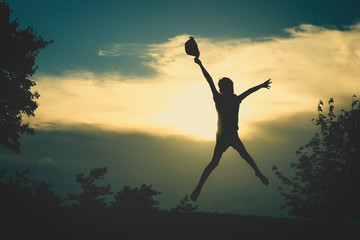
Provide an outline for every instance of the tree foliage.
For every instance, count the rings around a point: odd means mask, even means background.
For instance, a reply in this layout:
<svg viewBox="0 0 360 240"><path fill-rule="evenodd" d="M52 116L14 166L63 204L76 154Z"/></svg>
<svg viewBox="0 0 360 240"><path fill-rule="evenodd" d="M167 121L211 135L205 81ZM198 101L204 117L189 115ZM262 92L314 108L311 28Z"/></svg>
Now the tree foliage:
<svg viewBox="0 0 360 240"><path fill-rule="evenodd" d="M288 186L288 192L281 187L277 188L287 201L282 206L283 209L290 209L289 214L298 217L308 219L313 219L342 220L347 217L360 217L360 189L358 185L360 181L360 106L359 102L354 95L351 105L351 110L347 111L342 109L338 117L334 111L334 100L331 98L328 103L329 107L328 114L324 115L322 108L324 104L321 100L318 105L318 119L313 119L313 123L320 128L320 132L316 134L305 146L301 146L296 152L299 159L290 165L295 171L295 176L291 178L287 177L274 166L273 170L283 184Z"/></svg>
<svg viewBox="0 0 360 240"><path fill-rule="evenodd" d="M63 202L58 195L57 196L52 188L52 184L50 184L44 181L38 182L32 179L29 175L30 169L28 168L25 170L20 172L16 171L15 178L10 178L8 182L2 181L0 183L0 206L5 207L18 208L22 206L36 207L57 206L61 205ZM5 169L0 172L0 179L2 179L6 171Z"/></svg>
<svg viewBox="0 0 360 240"><path fill-rule="evenodd" d="M106 167L102 168L97 168L90 170L89 176L85 177L83 173L76 175L76 181L80 184L83 191L78 194L70 193L69 192L67 200L76 201L80 207L91 207L89 208L98 207L107 207L106 196L113 194L112 193L110 184L103 186L97 186L95 181L104 179L104 176L107 171Z"/></svg>
<svg viewBox="0 0 360 240"><path fill-rule="evenodd" d="M153 199L154 197L162 193L152 189L152 185L147 185L143 184L140 188L137 187L133 188L129 186L125 186L121 191L115 194L115 201L111 205L112 207L126 211L139 212L144 212L153 210L157 210L159 202Z"/></svg>
<svg viewBox="0 0 360 240"><path fill-rule="evenodd" d="M36 85L34 81L30 79L39 67L34 64L37 58L40 50L53 43L53 41L44 41L42 37L29 26L25 30L19 29L18 19L11 21L10 17L11 11L8 3L1 1L0 6L0 90L0 145L16 153L20 153L20 141L19 143L20 134L34 134L34 129L30 128L28 123L23 124L22 118L25 114L29 117L34 116L34 112L38 106L36 100L40 95L36 92L31 92L31 87Z"/></svg>

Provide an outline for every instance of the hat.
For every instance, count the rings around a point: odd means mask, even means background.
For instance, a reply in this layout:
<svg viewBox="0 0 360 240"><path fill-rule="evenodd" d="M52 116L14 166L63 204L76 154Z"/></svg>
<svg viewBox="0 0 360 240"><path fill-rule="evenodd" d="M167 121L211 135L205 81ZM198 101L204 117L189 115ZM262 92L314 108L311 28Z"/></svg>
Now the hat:
<svg viewBox="0 0 360 240"><path fill-rule="evenodd" d="M195 41L193 37L189 37L191 38L185 43L185 50L188 55L195 56L197 58L199 58L200 53L196 42Z"/></svg>

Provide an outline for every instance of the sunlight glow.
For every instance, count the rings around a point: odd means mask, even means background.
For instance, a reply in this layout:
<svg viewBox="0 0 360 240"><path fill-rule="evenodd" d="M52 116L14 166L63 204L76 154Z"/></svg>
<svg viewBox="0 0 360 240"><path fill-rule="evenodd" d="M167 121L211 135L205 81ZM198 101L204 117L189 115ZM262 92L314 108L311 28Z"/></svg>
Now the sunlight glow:
<svg viewBox="0 0 360 240"><path fill-rule="evenodd" d="M198 83L194 84L189 84L188 88L184 92L180 98L173 102L171 111L159 113L152 118L153 121L164 125L170 125L176 126L176 129L186 135L194 135L209 140L214 139L216 131L216 126L217 116L211 94L206 83Z"/></svg>

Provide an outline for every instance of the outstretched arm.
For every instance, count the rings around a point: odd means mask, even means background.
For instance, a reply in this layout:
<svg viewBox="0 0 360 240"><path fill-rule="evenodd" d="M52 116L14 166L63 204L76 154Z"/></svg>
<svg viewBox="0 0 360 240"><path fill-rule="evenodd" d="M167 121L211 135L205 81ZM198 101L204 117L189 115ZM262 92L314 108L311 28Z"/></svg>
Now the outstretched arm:
<svg viewBox="0 0 360 240"><path fill-rule="evenodd" d="M271 86L269 85L273 82L271 82L271 78L269 79L263 83L258 85L254 87L249 89L243 93L238 96L238 97L240 100L240 101L247 97L249 95L258 90L262 88L267 88L268 90Z"/></svg>
<svg viewBox="0 0 360 240"><path fill-rule="evenodd" d="M199 60L201 59L195 58L194 60L200 67L204 76L209 84L214 97L215 97L216 94L220 94L219 93L216 88L215 86L212 78L202 64L203 63Z"/></svg>

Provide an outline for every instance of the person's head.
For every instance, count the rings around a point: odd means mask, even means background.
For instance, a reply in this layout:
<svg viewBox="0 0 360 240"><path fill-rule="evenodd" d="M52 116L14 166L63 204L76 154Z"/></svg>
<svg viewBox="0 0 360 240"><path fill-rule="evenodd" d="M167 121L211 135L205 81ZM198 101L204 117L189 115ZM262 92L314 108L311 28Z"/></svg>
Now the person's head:
<svg viewBox="0 0 360 240"><path fill-rule="evenodd" d="M230 95L234 94L234 91L233 84L232 80L226 77L224 77L220 79L218 83L219 89L222 94L226 95Z"/></svg>

